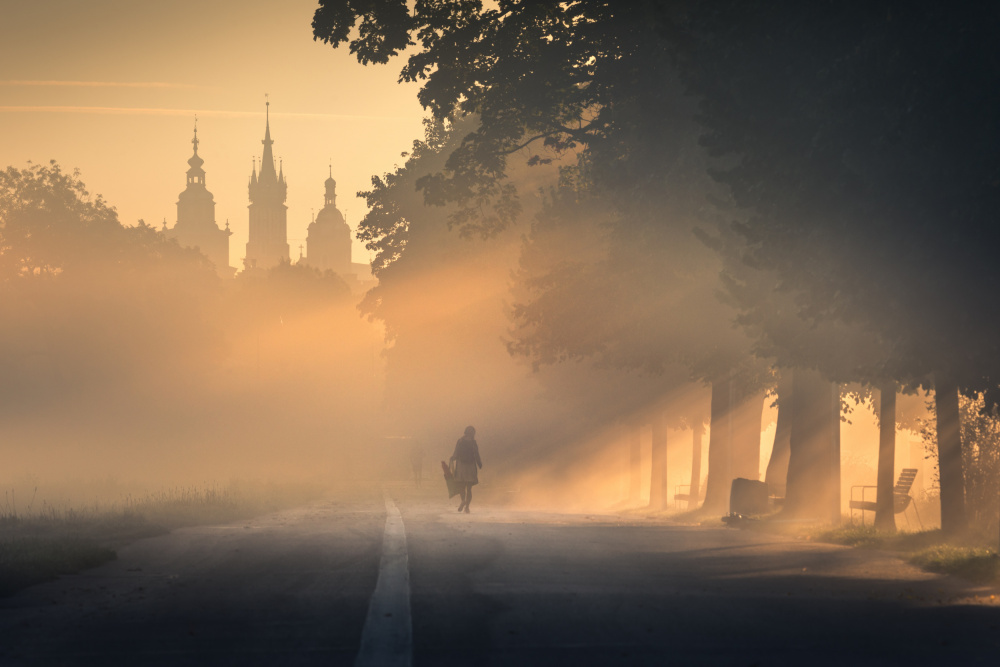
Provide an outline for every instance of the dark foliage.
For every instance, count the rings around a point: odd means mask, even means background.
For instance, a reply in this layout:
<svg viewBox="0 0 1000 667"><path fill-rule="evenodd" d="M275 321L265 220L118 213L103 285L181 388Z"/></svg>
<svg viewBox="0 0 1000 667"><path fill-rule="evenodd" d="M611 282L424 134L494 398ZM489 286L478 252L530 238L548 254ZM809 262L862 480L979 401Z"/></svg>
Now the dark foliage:
<svg viewBox="0 0 1000 667"><path fill-rule="evenodd" d="M992 390L1000 373L995 332L1000 312L990 304L1000 279L993 256L998 240L996 213L1000 199L1000 145L998 131L1000 58L993 44L1000 15L990 6L975 2L946 6L935 3L825 3L796 6L780 2L692 3L675 50L685 82L700 98L700 119L708 130L702 142L714 155L734 158L733 166L716 174L751 217L737 228L749 247L740 257L730 256L736 272L746 265L775 273L778 291L793 294L797 317L815 327L829 323L860 327L874 335L879 358L852 369L857 379L889 378L918 383L936 372L952 375L967 389ZM782 319L771 316L774 301L766 291L740 300L748 316L760 326L771 350L789 364L834 367L821 345L799 350L783 343Z"/></svg>

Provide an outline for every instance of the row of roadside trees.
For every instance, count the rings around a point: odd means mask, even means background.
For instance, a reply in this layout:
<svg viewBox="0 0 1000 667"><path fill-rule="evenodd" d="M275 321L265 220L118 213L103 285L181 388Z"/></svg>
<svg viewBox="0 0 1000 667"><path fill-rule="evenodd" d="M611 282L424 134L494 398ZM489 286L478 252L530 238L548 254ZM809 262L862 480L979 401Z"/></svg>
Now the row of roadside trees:
<svg viewBox="0 0 1000 667"><path fill-rule="evenodd" d="M462 235L488 237L503 233L520 215L522 194L509 174L513 164L560 168L528 233L516 282L509 349L542 364L580 358L711 385L713 408L706 505L718 510L727 497L729 479L713 461L732 460L731 443L714 419L777 386L780 432L788 437L767 470L768 482L785 484L787 514L839 518L839 386L854 381L882 392L878 524L892 527L893 400L897 390L935 389L943 530L954 534L966 527L958 394L982 393L988 410L998 399L997 311L992 298L1000 280L995 261L1000 185L998 58L992 43L1000 17L981 3L815 3L624 0L588 2L529 0L422 2L372 0L362 3L321 0L313 23L315 37L336 46L346 42L362 63L382 63L406 51L400 79L421 82L420 100L439 122L471 118L439 167L415 181L427 205L448 205L449 223ZM574 263L560 250L586 226L598 225L601 251ZM393 236L369 216L361 232L379 253ZM379 270L386 270L400 253L388 254Z"/></svg>

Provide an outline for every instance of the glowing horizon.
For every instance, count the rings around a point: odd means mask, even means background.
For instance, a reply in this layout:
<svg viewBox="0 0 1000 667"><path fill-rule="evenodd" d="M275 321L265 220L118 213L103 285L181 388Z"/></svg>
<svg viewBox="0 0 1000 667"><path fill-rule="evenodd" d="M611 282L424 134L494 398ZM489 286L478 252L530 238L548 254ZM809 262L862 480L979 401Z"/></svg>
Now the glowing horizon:
<svg viewBox="0 0 1000 667"><path fill-rule="evenodd" d="M393 69L362 67L349 52L312 41L311 24L315 0L291 0L276 6L225 0L210 4L181 0L168 6L137 2L125 12L118 2L99 0L87 3L54 0L44 3L27 3L6 9L0 32L0 56L8 63L0 87L0 113L7 138L0 168L55 160L67 170L78 169L87 188L115 207L124 226L142 219L158 227L162 221L175 222L177 197L184 188L194 115L199 117L199 152L205 161L207 184L216 201L216 225L231 225L230 266L241 267L247 240L247 185L253 156L259 158L264 128L264 93L270 93L275 157L282 157L288 184L288 242L295 247L305 239L311 210L323 206L323 185L331 166L338 185L338 206L354 229L368 207L354 195L369 188L372 176L389 172L422 133L423 112L416 98L416 86L398 84ZM370 260L364 245L355 239L352 249L356 263ZM156 34L149 34L148 25L157 25Z"/></svg>

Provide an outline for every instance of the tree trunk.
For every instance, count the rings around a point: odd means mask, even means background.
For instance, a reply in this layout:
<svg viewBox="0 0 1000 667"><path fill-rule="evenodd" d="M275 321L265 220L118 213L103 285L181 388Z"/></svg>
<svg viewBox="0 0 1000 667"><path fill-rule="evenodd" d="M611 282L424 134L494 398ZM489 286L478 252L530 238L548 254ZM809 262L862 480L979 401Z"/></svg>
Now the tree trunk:
<svg viewBox="0 0 1000 667"><path fill-rule="evenodd" d="M712 383L711 422L709 449L709 465L705 508L713 511L728 512L732 479L742 477L759 480L760 436L760 424L763 407L763 392L754 391L748 395L740 387L739 382L731 377Z"/></svg>
<svg viewBox="0 0 1000 667"><path fill-rule="evenodd" d="M937 418L937 430L940 482L941 526L944 534L952 536L962 532L966 527L966 519L962 462L962 449L957 384L949 378L938 375L936 379L935 395Z"/></svg>
<svg viewBox="0 0 1000 667"><path fill-rule="evenodd" d="M706 496L703 508L711 512L728 513L730 487L731 483L730 428L728 421L731 383L728 379L712 382L710 416L710 429L708 463L708 473L706 487Z"/></svg>
<svg viewBox="0 0 1000 667"><path fill-rule="evenodd" d="M702 456L702 442L704 434L704 424L701 420L701 417L697 417L692 427L692 458L691 477L688 504L688 509L696 508L700 493L701 462Z"/></svg>
<svg viewBox="0 0 1000 667"><path fill-rule="evenodd" d="M793 373L792 369L781 370L777 388L778 411L774 442L771 455L765 473L765 481L768 486L769 494L782 498L786 495L786 485L790 448L790 437L792 418L791 409L793 383L792 379Z"/></svg>
<svg viewBox="0 0 1000 667"><path fill-rule="evenodd" d="M734 417L733 440L731 447L733 466L733 478L743 478L756 481L760 479L760 449L761 421L765 395L765 391L755 391L747 395L736 394L736 403L733 413Z"/></svg>
<svg viewBox="0 0 1000 667"><path fill-rule="evenodd" d="M791 406L792 420L789 442L789 456L785 503L783 512L786 516L839 523L840 515L839 453L840 402L838 387L825 380L815 371L799 369L794 373Z"/></svg>
<svg viewBox="0 0 1000 667"><path fill-rule="evenodd" d="M641 447L640 428L638 424L634 424L627 427L628 432L627 436L628 440L629 454L629 491L628 498L631 503L638 503L640 498L641 476Z"/></svg>
<svg viewBox="0 0 1000 667"><path fill-rule="evenodd" d="M656 510L662 510L667 508L667 433L665 417L663 414L655 414L651 422L652 430L651 474L650 483L650 508Z"/></svg>
<svg viewBox="0 0 1000 667"><path fill-rule="evenodd" d="M842 479L841 460L841 416L842 412L841 397L841 386L837 383L830 383L830 394L832 413L831 435L831 455L829 477L830 496L828 500L827 510L829 514L828 520L831 525L840 525L843 516L842 512L841 483Z"/></svg>
<svg viewBox="0 0 1000 667"><path fill-rule="evenodd" d="M894 517L895 432L896 428L896 389L894 383L886 382L880 389L879 434L879 446L876 499L875 528L880 531L895 532L896 528Z"/></svg>

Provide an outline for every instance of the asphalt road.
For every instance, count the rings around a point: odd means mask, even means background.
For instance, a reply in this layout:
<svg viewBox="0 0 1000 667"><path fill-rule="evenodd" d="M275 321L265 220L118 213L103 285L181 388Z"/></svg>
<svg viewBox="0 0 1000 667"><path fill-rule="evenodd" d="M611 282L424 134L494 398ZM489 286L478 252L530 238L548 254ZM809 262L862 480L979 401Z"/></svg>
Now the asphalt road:
<svg viewBox="0 0 1000 667"><path fill-rule="evenodd" d="M733 529L678 526L634 517L513 511L473 504L473 515L458 514L432 490L388 489L402 517L408 563L413 665L441 665L923 665L997 664L1000 659L1000 594L955 580L923 573L886 554L790 540ZM187 529L131 544L112 563L0 599L0 665L351 665L355 661L379 572L387 508L382 496L371 490L360 496L334 497L300 508L230 525Z"/></svg>

